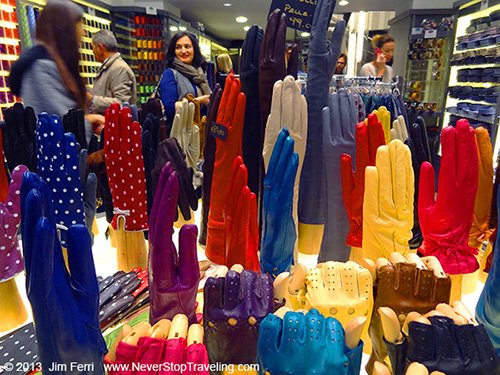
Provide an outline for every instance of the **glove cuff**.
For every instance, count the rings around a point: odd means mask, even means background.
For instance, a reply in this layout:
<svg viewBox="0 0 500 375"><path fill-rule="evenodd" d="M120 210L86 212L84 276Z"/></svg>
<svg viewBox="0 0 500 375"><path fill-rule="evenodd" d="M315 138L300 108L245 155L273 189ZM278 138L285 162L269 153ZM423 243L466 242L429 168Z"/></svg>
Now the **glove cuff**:
<svg viewBox="0 0 500 375"><path fill-rule="evenodd" d="M393 375L404 375L405 373L406 361L407 341L404 337L402 342L397 344L388 342L384 336L383 340L386 346L389 358L391 363Z"/></svg>
<svg viewBox="0 0 500 375"><path fill-rule="evenodd" d="M361 372L360 371L363 349L364 344L362 340L360 340L358 345L357 347L346 352L346 356L347 356L349 360L348 375L357 375Z"/></svg>
<svg viewBox="0 0 500 375"><path fill-rule="evenodd" d="M418 249L424 256L436 256L441 264L445 273L451 275L473 273L479 268L479 264L476 258L478 252L477 248L470 247L468 244L468 237L467 235L465 244L460 243L464 241L458 241L448 240L447 243L441 243L430 238L424 235L424 240L422 246Z"/></svg>

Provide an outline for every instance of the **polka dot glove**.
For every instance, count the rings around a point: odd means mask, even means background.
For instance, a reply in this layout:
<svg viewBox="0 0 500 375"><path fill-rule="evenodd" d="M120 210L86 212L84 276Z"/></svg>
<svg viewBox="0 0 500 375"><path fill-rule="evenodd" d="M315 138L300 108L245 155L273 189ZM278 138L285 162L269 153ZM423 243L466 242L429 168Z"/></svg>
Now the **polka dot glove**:
<svg viewBox="0 0 500 375"><path fill-rule="evenodd" d="M17 234L21 218L20 213L20 189L24 172L28 171L27 167L20 165L14 168L8 193L7 199L5 203L0 203L0 282L5 281L15 276L23 270L23 266Z"/></svg>
<svg viewBox="0 0 500 375"><path fill-rule="evenodd" d="M142 231L148 229L146 190L146 184L142 151L141 129L138 122L133 122L130 108L126 107L120 109L119 104L115 103L108 108L105 115L106 121L106 135L104 149L109 186L112 196L115 215L111 223L114 229L117 229L117 221L120 216L125 219L125 231Z"/></svg>
<svg viewBox="0 0 500 375"><path fill-rule="evenodd" d="M71 225L84 224L84 210L79 172L79 146L74 135L70 133L65 134L62 122L58 116L44 113L38 115L37 134L37 163L40 176L47 184L53 205L56 223L61 225L61 243L64 247L66 243L66 231Z"/></svg>

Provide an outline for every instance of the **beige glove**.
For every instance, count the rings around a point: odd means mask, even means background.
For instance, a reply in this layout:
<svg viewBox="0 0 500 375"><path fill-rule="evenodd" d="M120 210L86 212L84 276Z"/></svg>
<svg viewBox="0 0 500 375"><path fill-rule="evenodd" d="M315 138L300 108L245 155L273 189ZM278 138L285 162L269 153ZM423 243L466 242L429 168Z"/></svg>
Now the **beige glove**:
<svg viewBox="0 0 500 375"><path fill-rule="evenodd" d="M200 135L198 126L193 125L195 107L194 103L189 103L187 99L184 99L176 105L176 113L174 117L171 133L171 136L177 139L186 156L187 165L195 170L200 154Z"/></svg>
<svg viewBox="0 0 500 375"><path fill-rule="evenodd" d="M404 143L408 137L408 131L407 126L403 117L403 116L400 115L393 123L393 128L390 130L391 140L398 139Z"/></svg>
<svg viewBox="0 0 500 375"><path fill-rule="evenodd" d="M375 260L379 257L388 258L391 253L395 251L406 255L410 251L408 241L412 238L414 199L414 177L410 149L399 140L394 140L387 145L381 146L377 149L376 166L367 166L365 174L365 185L363 211L363 256Z"/></svg>

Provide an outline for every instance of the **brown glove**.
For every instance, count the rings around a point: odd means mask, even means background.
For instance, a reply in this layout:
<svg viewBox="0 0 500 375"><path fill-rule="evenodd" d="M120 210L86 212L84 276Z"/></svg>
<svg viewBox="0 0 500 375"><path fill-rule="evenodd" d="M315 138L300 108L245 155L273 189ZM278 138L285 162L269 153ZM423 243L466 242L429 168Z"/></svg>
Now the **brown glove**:
<svg viewBox="0 0 500 375"><path fill-rule="evenodd" d="M389 307L395 311L402 325L408 313L414 311L424 314L432 310L440 303L449 303L451 284L451 280L443 272L441 277L437 276L435 270L418 268L416 264L411 263L399 262L394 265L389 263L377 268L377 281L374 287L375 302L369 332L373 349L366 369L367 373L372 373L374 361L384 362L387 355L386 347L383 341L383 334L381 321L378 311L379 307Z"/></svg>

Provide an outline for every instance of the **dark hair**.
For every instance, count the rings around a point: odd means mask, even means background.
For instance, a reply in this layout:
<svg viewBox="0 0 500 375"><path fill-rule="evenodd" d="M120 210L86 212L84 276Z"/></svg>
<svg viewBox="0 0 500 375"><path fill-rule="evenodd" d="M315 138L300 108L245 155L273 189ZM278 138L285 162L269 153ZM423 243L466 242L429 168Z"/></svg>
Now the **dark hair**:
<svg viewBox="0 0 500 375"><path fill-rule="evenodd" d="M188 32L180 32L175 34L171 40L168 47L167 52L167 63L169 67L173 67L173 62L176 56L175 51L175 47L178 40L186 35L191 41L193 46L194 53L194 57L192 63L192 64L196 69L203 65L205 61L203 56L201 53L198 41L196 37L192 34Z"/></svg>
<svg viewBox="0 0 500 375"><path fill-rule="evenodd" d="M79 46L76 28L76 23L83 19L83 11L81 7L67 0L49 0L43 11L41 12L36 29L36 40L48 50L49 54L56 64L64 84L71 93L78 104L83 108L85 104L86 96L86 90L85 85L79 72L79 63L80 57Z"/></svg>
<svg viewBox="0 0 500 375"><path fill-rule="evenodd" d="M347 55L345 53L341 53L338 58L337 60L341 58L343 58L347 64Z"/></svg>
<svg viewBox="0 0 500 375"><path fill-rule="evenodd" d="M372 45L374 49L378 48L382 48L384 44L391 42L395 42L395 40L391 35L387 34L376 34L372 39Z"/></svg>

